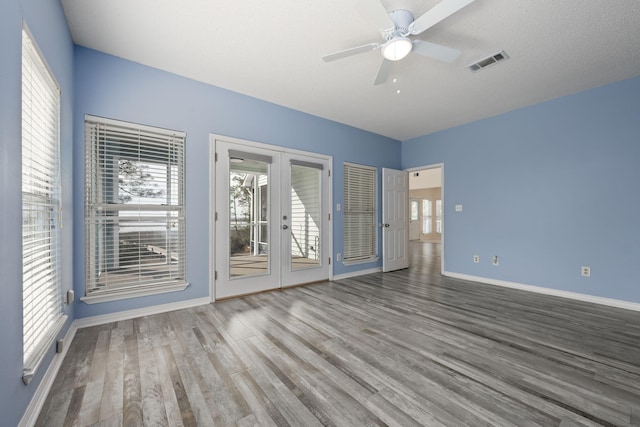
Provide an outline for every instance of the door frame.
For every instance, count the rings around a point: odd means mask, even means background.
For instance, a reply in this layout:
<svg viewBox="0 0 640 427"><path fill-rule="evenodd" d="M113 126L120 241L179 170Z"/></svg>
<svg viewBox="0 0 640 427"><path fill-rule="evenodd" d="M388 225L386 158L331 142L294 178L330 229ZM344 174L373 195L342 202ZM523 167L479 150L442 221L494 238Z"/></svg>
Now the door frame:
<svg viewBox="0 0 640 427"><path fill-rule="evenodd" d="M215 244L216 240L216 221L215 217L216 211L216 141L220 140L229 143L243 145L249 149L254 148L271 150L294 155L309 156L320 158L328 162L330 171L333 169L333 157L328 155L268 144L213 133L209 135L209 213L209 284L210 302L216 302L215 288L216 254ZM328 203L327 210L330 215L327 227L328 231L326 236L329 259L328 271L329 275L328 280L332 282L334 264L332 259L333 249L333 214L332 210L333 204L333 176L330 172L329 178L329 183L326 187Z"/></svg>
<svg viewBox="0 0 640 427"><path fill-rule="evenodd" d="M408 173L431 169L440 168L441 174L441 197L443 209L442 210L442 221L441 246L441 274L444 275L445 271L445 223L446 219L445 208L445 176L444 172L445 164L443 163L436 163L423 166L409 168L405 169Z"/></svg>

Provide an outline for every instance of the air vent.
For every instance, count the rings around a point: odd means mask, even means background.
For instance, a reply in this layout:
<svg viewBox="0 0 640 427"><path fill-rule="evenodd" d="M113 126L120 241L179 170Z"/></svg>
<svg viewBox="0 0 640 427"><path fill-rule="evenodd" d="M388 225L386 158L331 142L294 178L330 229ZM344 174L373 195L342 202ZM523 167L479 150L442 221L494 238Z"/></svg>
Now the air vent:
<svg viewBox="0 0 640 427"><path fill-rule="evenodd" d="M485 58L475 63L468 66L471 71L475 72L496 63L505 60L510 57L503 51L500 52Z"/></svg>

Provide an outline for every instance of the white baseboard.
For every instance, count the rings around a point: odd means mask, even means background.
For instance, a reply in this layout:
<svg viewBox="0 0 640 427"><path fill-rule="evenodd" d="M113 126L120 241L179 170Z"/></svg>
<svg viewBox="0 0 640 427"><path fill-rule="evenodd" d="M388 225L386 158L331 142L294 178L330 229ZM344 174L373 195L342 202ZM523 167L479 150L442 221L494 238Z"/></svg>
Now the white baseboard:
<svg viewBox="0 0 640 427"><path fill-rule="evenodd" d="M505 287L554 296L587 302L636 311L640 311L640 303L636 303L632 302L590 295L573 292L517 283L469 275L450 272L444 272L443 275L448 277L487 284Z"/></svg>
<svg viewBox="0 0 640 427"><path fill-rule="evenodd" d="M87 327L100 325L113 322L127 320L139 317L163 313L165 312L205 305L210 303L210 296L200 298L147 307L101 315L84 318L79 318L74 321L78 329Z"/></svg>
<svg viewBox="0 0 640 427"><path fill-rule="evenodd" d="M382 267L376 267L370 269L360 270L352 272L336 275L334 275L332 279L333 281L345 279L359 276L369 274L380 272L382 271Z"/></svg>
<svg viewBox="0 0 640 427"><path fill-rule="evenodd" d="M59 370L77 330L78 329L74 322L72 322L63 339L64 345L61 353L56 353L35 392L18 426L21 427L29 427L34 426Z"/></svg>

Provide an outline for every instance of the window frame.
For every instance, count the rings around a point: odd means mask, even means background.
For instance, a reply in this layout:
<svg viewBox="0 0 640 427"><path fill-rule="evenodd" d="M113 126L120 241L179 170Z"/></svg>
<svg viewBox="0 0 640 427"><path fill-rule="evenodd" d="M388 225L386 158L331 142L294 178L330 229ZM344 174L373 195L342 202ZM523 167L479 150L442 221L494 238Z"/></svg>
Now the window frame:
<svg viewBox="0 0 640 427"><path fill-rule="evenodd" d="M350 265L374 262L378 260L378 228L377 224L378 206L378 168L373 166L344 162L343 170L344 174L343 179L344 198L343 202L343 235L344 239L343 256L343 265ZM361 242L361 248L352 248L351 245L357 245L356 241L349 240L352 234L366 237L362 232L367 230L369 227L370 234ZM350 219L359 222L357 217L368 219L369 225L365 224L363 229L361 224L357 225L358 230L352 231ZM367 195L371 196L370 200L347 200L351 195L355 196L359 195L363 196ZM355 178L359 178L361 181L351 183ZM360 177L352 176L360 171ZM364 209L358 209L365 204ZM353 189L349 186L353 184Z"/></svg>
<svg viewBox="0 0 640 427"><path fill-rule="evenodd" d="M22 27L21 119L22 169L21 173L22 197L22 241L23 263L22 281L23 293L23 371L22 380L26 385L30 382L47 352L51 347L66 321L62 291L62 272L59 264L61 256L61 201L62 193L61 182L60 129L61 89L28 28Z"/></svg>
<svg viewBox="0 0 640 427"><path fill-rule="evenodd" d="M186 133L106 118L85 115L85 289L82 301L90 304L184 290L189 285L186 279L186 260L185 151ZM128 179L134 179L123 172L123 163L130 164L140 176L150 177L155 189L157 181L163 184L151 195L145 195L145 183L140 184L140 194L122 197ZM125 243L139 248L126 253L127 266L123 265L120 247ZM157 260L147 264L151 250ZM122 229L129 227L128 238L124 239Z"/></svg>

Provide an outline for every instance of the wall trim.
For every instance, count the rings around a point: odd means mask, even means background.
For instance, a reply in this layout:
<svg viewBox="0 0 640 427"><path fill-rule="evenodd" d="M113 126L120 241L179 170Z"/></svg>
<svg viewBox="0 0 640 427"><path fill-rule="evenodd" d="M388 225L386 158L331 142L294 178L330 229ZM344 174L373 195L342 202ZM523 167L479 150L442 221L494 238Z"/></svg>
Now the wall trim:
<svg viewBox="0 0 640 427"><path fill-rule="evenodd" d="M74 323L78 329L87 327L100 325L113 322L127 320L139 317L163 313L165 312L205 305L210 303L210 296L199 298L147 307L136 309L83 318L76 319Z"/></svg>
<svg viewBox="0 0 640 427"><path fill-rule="evenodd" d="M64 342L63 351L55 354L35 392L18 426L21 427L29 427L34 426L51 389L51 388L78 328L74 320L71 324L63 338Z"/></svg>
<svg viewBox="0 0 640 427"><path fill-rule="evenodd" d="M380 272L382 272L382 267L377 267L373 268L346 273L341 274L337 275L334 275L332 281L334 281L351 278L354 277L369 274Z"/></svg>
<svg viewBox="0 0 640 427"><path fill-rule="evenodd" d="M538 293L586 302L630 310L636 311L640 311L640 303L631 302L627 301L579 293L548 288L500 280L450 272L446 272L442 275L449 277L463 280L476 282L504 287Z"/></svg>

